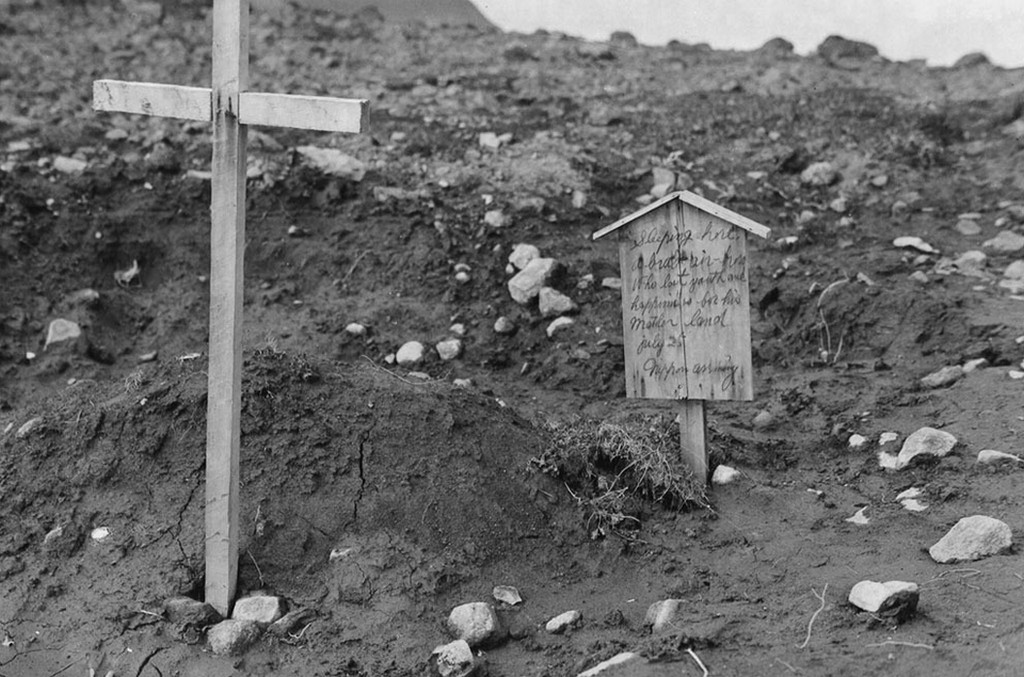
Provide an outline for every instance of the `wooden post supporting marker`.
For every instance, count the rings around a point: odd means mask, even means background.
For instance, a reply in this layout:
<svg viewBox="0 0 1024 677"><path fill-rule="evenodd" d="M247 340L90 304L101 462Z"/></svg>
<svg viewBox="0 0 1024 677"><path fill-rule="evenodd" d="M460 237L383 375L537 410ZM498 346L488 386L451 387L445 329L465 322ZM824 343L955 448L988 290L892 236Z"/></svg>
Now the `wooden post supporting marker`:
<svg viewBox="0 0 1024 677"><path fill-rule="evenodd" d="M245 228L246 124L267 125L333 132L360 133L368 128L368 101L247 92L249 49L249 0L214 0L212 88L102 80L94 83L94 109L213 122L210 306L205 523L206 601L227 617L236 590L239 526L239 462L242 358L241 341Z"/></svg>

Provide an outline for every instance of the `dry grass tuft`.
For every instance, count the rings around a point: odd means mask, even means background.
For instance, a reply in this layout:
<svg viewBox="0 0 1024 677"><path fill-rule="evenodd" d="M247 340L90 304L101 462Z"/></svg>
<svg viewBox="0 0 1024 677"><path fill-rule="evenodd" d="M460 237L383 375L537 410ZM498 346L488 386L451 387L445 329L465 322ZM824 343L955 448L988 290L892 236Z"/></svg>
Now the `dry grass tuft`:
<svg viewBox="0 0 1024 677"><path fill-rule="evenodd" d="M687 507L710 507L704 485L679 463L679 430L673 421L647 417L636 424L625 426L585 419L551 425L551 445L540 457L532 460L533 466L563 482L585 513L588 530L595 539L612 531L621 534L639 529L644 501L677 510Z"/></svg>

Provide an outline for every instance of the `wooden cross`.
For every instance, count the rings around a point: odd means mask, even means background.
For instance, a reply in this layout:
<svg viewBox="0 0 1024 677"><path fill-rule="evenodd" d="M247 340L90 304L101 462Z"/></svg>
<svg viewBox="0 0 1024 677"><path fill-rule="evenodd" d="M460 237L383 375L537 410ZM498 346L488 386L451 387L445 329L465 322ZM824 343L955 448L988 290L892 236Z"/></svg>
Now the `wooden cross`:
<svg viewBox="0 0 1024 677"><path fill-rule="evenodd" d="M94 82L93 109L213 122L210 306L205 523L205 600L225 616L229 613L236 588L239 526L239 463L242 353L241 340L246 188L246 125L268 125L334 132L363 133L368 127L368 101L247 92L249 51L249 0L213 0L212 88L102 80Z"/></svg>

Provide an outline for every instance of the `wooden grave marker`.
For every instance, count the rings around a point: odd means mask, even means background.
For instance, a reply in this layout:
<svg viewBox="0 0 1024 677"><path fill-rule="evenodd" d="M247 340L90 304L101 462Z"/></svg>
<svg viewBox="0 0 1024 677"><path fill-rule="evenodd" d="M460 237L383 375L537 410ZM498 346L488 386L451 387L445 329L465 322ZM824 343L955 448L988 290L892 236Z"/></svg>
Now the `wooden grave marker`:
<svg viewBox="0 0 1024 677"><path fill-rule="evenodd" d="M93 109L213 122L210 305L205 513L205 600L227 617L234 597L237 578L239 519L239 463L242 354L241 340L246 188L246 125L263 125L359 134L368 128L368 102L364 100L247 92L249 56L249 0L213 0L212 77L211 88L106 80L94 81Z"/></svg>
<svg viewBox="0 0 1024 677"><path fill-rule="evenodd" d="M690 192L684 191L670 194L592 234L593 241L618 231L622 294L622 307L627 398L673 399L680 402L681 453L684 462L702 482L707 479L705 400L751 400L753 396L750 339L748 264L746 238L748 233L764 238L771 234L768 228Z"/></svg>

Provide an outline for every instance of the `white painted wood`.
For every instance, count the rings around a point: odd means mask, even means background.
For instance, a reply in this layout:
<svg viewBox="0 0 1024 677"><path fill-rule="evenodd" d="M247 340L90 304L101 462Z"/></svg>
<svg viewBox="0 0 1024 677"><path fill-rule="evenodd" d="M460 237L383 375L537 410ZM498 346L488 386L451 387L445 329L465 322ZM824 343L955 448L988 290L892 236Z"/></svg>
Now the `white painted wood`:
<svg viewBox="0 0 1024 677"><path fill-rule="evenodd" d="M163 84L129 82L114 80L101 80L93 82L93 108L98 111L121 112L208 122L211 120L211 89Z"/></svg>
<svg viewBox="0 0 1024 677"><path fill-rule="evenodd" d="M246 131L237 118L239 92L244 91L248 78L248 0L216 0L213 11L213 151L212 174L210 312L206 476L205 601L228 617L236 591L239 527L239 463L242 354L241 335L243 298L245 223Z"/></svg>
<svg viewBox="0 0 1024 677"><path fill-rule="evenodd" d="M245 125L285 126L293 128L333 132L357 133L366 131L368 126L368 101L364 100L248 92L240 94L239 111L239 121Z"/></svg>
<svg viewBox="0 0 1024 677"><path fill-rule="evenodd" d="M744 216L723 207L694 193L688 191L684 191L680 194L680 198L683 202L713 215L743 229L752 234L765 239L771 235L771 229Z"/></svg>
<svg viewBox="0 0 1024 677"><path fill-rule="evenodd" d="M772 230L748 218L714 203L690 191L677 191L667 195L607 226L600 229L592 234L592 240L598 240L641 217L658 209L664 205L677 200L693 206L712 214L759 237L766 238L770 236Z"/></svg>

